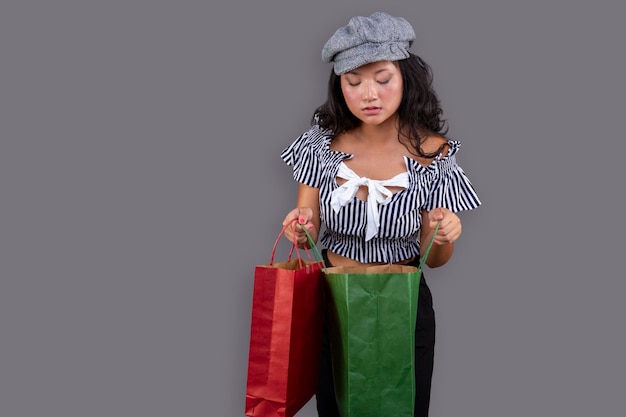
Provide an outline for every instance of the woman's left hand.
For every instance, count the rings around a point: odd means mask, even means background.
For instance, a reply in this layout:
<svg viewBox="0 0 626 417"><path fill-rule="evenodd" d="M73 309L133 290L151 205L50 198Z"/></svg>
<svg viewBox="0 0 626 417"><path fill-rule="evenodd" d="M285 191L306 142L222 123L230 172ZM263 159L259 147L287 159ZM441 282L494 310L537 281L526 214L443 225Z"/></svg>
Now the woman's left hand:
<svg viewBox="0 0 626 417"><path fill-rule="evenodd" d="M428 216L429 226L433 231L439 221L441 222L434 240L434 244L439 245L444 245L452 243L458 239L462 232L462 225L459 217L447 208L437 208L429 212Z"/></svg>

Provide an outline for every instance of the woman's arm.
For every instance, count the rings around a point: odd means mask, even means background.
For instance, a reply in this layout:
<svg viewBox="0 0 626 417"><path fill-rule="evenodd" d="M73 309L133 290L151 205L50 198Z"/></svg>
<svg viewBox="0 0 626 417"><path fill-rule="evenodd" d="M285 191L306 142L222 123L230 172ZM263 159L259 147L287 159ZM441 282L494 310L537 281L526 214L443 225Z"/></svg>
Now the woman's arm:
<svg viewBox="0 0 626 417"><path fill-rule="evenodd" d="M285 235L291 242L296 242L298 247L310 246L306 235L302 228L305 227L310 235L314 242L317 242L319 232L321 225L320 212L319 189L301 183L299 187L296 207L288 213L283 222L283 226L287 225L294 219L298 219L297 224L294 228L288 227L285 231Z"/></svg>
<svg viewBox="0 0 626 417"><path fill-rule="evenodd" d="M441 222L434 240L434 242L428 257L426 263L430 268L440 267L448 262L452 255L454 250L454 243L460 236L462 232L462 227L460 219L456 214L445 208L437 208L429 212L424 210L423 215L422 228L420 234L421 250L425 251L428 244L433 235L433 233L438 221Z"/></svg>

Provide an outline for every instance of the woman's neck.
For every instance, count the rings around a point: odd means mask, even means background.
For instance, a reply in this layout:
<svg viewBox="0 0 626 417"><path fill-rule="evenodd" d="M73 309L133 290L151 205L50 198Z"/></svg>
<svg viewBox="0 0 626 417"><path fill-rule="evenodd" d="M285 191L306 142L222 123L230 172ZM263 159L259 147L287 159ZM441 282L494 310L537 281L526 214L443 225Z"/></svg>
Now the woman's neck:
<svg viewBox="0 0 626 417"><path fill-rule="evenodd" d="M361 141L365 142L371 145L382 144L388 143L390 140L397 141L398 135L397 121L395 119L391 119L381 124L375 125L371 125L362 123L354 132L355 136Z"/></svg>

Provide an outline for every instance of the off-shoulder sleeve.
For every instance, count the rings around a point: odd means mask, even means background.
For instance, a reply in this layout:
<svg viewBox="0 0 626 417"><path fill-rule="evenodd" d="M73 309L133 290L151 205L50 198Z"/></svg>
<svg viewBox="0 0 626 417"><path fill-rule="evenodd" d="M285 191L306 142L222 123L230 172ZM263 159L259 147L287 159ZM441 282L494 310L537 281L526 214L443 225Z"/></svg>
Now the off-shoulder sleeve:
<svg viewBox="0 0 626 417"><path fill-rule="evenodd" d="M463 170L457 163L455 155L460 147L460 142L450 142L451 148L447 156L438 161L437 166L437 172L432 183L428 199L424 207L427 210L431 210L441 207L447 208L453 212L457 212L465 210L471 210L480 206L481 202L473 185L468 177Z"/></svg>
<svg viewBox="0 0 626 417"><path fill-rule="evenodd" d="M286 164L293 167L293 177L296 181L316 188L320 187L322 171L321 153L327 145L325 142L328 138L319 128L314 127L301 135L290 145L281 152L280 156Z"/></svg>

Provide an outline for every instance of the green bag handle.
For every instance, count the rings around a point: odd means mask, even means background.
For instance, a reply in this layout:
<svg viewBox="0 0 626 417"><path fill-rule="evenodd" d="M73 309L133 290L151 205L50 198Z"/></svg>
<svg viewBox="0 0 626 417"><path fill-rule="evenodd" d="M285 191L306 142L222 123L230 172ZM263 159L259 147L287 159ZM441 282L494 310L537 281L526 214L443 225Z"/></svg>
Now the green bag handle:
<svg viewBox="0 0 626 417"><path fill-rule="evenodd" d="M318 249L316 244L313 240L306 228L302 227L306 235L310 246L317 258L317 263L319 263L322 270L326 273L326 267L321 254Z"/></svg>
<svg viewBox="0 0 626 417"><path fill-rule="evenodd" d="M419 267L420 271L423 271L427 258L432 247L434 242L435 236L436 235L439 228L440 224L441 221L439 220L436 225L434 230L433 235L421 259L420 258Z"/></svg>
<svg viewBox="0 0 626 417"><path fill-rule="evenodd" d="M320 265L323 271L326 272L326 267L324 263L323 258L320 253L315 242L313 240L308 231L303 227L305 233L310 246L317 258L317 262L321 264ZM436 225L433 234L425 251L419 263L419 270L423 271L427 258L432 247L434 242L434 240L440 225L440 219Z"/></svg>

